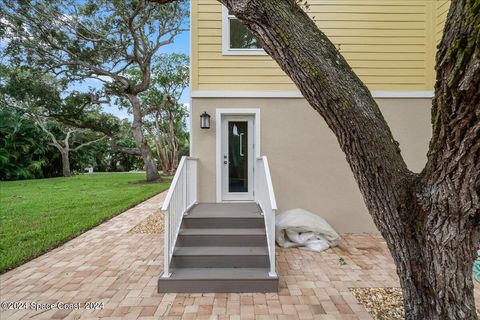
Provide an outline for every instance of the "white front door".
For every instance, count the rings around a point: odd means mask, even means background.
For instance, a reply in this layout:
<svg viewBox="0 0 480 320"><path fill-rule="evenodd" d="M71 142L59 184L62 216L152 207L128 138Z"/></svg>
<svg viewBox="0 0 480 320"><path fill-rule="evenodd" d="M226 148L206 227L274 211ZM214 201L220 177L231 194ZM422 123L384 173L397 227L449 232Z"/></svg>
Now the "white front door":
<svg viewBox="0 0 480 320"><path fill-rule="evenodd" d="M222 117L222 150L221 154L222 178L222 201L254 201L253 187L254 145L254 116L230 116L226 115Z"/></svg>

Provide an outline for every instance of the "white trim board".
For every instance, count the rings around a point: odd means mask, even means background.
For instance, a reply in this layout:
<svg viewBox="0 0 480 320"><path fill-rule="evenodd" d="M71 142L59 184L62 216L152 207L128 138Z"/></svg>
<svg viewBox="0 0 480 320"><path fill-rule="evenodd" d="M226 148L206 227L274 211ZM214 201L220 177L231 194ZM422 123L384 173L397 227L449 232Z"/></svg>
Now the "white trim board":
<svg viewBox="0 0 480 320"><path fill-rule="evenodd" d="M216 129L216 196L216 202L221 204L222 200L222 156L221 158L222 150L222 141L221 137L222 129L222 115L254 115L254 159L260 157L261 152L261 141L260 136L261 132L260 127L261 127L260 108L217 108L215 117Z"/></svg>
<svg viewBox="0 0 480 320"><path fill-rule="evenodd" d="M193 137L192 133L193 125L192 123L193 119L192 101L192 97L190 94L189 101L189 107L188 114L190 122L189 125L189 156L193 156ZM193 69L192 60L194 59L189 59L189 88L192 88L193 84ZM191 31L189 34L189 57L192 57L193 50L192 49L193 39L193 35ZM190 1L189 6L189 24L191 27L192 23L192 1Z"/></svg>
<svg viewBox="0 0 480 320"><path fill-rule="evenodd" d="M433 98L434 96L434 91L372 91L372 96L375 98Z"/></svg>
<svg viewBox="0 0 480 320"><path fill-rule="evenodd" d="M191 92L191 97L194 98L303 98L303 95L298 91L212 91L196 90ZM435 92L431 91L371 91L373 98L433 98Z"/></svg>

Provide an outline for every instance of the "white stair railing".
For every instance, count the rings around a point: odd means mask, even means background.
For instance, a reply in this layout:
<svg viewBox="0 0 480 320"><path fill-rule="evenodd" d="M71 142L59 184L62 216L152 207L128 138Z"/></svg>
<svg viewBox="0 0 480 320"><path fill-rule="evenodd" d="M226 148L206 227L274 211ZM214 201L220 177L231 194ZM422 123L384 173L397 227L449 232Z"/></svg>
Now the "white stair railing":
<svg viewBox="0 0 480 320"><path fill-rule="evenodd" d="M198 159L184 156L181 159L164 202L161 209L164 214L164 269L162 277L166 278L170 277L170 264L183 217L193 205L197 204L197 163Z"/></svg>
<svg viewBox="0 0 480 320"><path fill-rule="evenodd" d="M272 183L268 161L266 156L263 156L256 159L255 176L255 200L261 208L264 218L266 229L268 249L269 253L270 267L269 277L277 277L275 269L275 217L277 209L276 201Z"/></svg>

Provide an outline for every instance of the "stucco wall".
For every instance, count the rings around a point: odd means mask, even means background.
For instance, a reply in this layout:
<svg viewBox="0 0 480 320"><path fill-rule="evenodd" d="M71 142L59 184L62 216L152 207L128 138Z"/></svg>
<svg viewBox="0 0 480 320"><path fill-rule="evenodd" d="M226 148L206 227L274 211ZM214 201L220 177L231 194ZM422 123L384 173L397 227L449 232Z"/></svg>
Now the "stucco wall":
<svg viewBox="0 0 480 320"><path fill-rule="evenodd" d="M261 108L261 154L268 156L279 211L300 207L320 214L339 232L367 232L376 231L346 160L338 145L336 139L319 115L302 99L203 99L197 98L192 100L192 156L199 157L199 201L204 202L216 202L215 183L216 179L215 162L215 108ZM393 132L396 139L400 142L403 155L411 170L420 171L426 160L426 153L430 136L430 99L378 99L378 103ZM206 110L212 117L212 127L206 131L199 128L199 115Z"/></svg>

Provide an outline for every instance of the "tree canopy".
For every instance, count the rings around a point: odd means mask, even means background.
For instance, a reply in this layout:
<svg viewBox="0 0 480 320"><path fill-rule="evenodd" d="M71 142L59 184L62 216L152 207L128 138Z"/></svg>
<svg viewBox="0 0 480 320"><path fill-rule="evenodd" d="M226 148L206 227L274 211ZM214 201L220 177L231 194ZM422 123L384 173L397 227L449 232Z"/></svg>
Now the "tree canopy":
<svg viewBox="0 0 480 320"><path fill-rule="evenodd" d="M131 105L133 117L132 132L137 145L134 149L118 148L114 140L112 145L117 150L142 155L148 181L160 179L147 139L144 135L143 114L138 95L149 89L151 82L151 61L162 47L172 43L174 39L183 29L188 10L185 0L159 5L143 0L122 1L118 0L86 1L82 2L66 0L38 1L23 1L7 0L0 4L1 17L0 30L4 38L8 39L6 51L10 58L11 63L22 63L37 66L45 72L53 74L57 80L64 79L68 82L94 79L103 83L103 90L90 94L90 104L97 100L107 101L112 95L126 99ZM139 69L140 75L137 79L129 78L126 72L130 68ZM82 121L92 125L88 117Z"/></svg>

